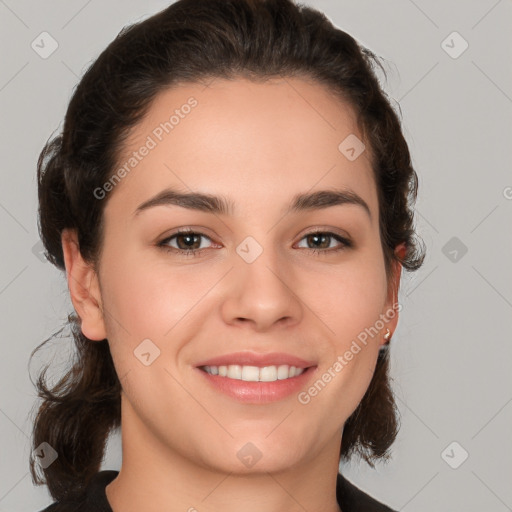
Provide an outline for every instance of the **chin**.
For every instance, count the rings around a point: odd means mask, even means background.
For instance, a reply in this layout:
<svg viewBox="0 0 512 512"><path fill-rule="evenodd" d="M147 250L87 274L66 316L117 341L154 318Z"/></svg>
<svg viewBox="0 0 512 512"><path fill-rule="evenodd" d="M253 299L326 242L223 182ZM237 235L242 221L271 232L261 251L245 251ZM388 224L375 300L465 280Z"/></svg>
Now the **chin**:
<svg viewBox="0 0 512 512"><path fill-rule="evenodd" d="M210 467L227 474L231 473L241 475L276 473L285 471L298 464L305 454L297 452L298 443L296 442L285 444L276 444L276 440L265 439L264 434L259 437L255 437L252 441L247 438L242 441L231 443L231 446L225 446L213 452L210 450L204 463Z"/></svg>

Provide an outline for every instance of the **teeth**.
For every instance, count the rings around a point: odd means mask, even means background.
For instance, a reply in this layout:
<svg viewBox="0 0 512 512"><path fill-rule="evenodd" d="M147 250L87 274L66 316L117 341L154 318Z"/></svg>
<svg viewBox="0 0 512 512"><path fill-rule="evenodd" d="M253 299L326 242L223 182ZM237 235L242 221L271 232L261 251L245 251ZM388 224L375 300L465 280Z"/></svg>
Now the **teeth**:
<svg viewBox="0 0 512 512"><path fill-rule="evenodd" d="M217 375L223 377L250 382L272 382L278 380L283 380L297 376L303 373L305 369L286 365L261 367L252 366L228 365L226 366L204 366L203 369L208 373L212 375Z"/></svg>
<svg viewBox="0 0 512 512"><path fill-rule="evenodd" d="M258 382L259 380L259 373L260 371L258 367L252 366L243 366L242 369L241 375L241 379L245 381L249 381ZM229 372L228 375L229 377Z"/></svg>
<svg viewBox="0 0 512 512"><path fill-rule="evenodd" d="M276 366L270 366L268 367L264 367L260 369L259 380L265 382L271 382L277 380L277 370Z"/></svg>
<svg viewBox="0 0 512 512"><path fill-rule="evenodd" d="M233 379L242 379L242 366L238 365L229 365L227 371L227 377Z"/></svg>

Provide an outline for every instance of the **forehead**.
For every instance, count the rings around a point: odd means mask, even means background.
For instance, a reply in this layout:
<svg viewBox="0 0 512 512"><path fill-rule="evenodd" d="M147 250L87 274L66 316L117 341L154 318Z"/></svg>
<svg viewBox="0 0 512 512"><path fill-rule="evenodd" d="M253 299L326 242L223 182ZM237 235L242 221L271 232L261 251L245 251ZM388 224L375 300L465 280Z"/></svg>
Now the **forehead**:
<svg viewBox="0 0 512 512"><path fill-rule="evenodd" d="M376 194L368 147L355 160L347 158L346 146L362 141L353 109L320 84L300 78L285 77L256 83L245 78L212 80L209 84L183 83L161 92L155 99L144 117L133 129L119 155L117 169L125 169L110 198L114 206L122 199L124 205L136 207L138 203L167 187L230 197L245 204L280 203L297 194L316 189L347 188L364 197L372 209L376 208ZM359 153L361 146L355 148Z"/></svg>

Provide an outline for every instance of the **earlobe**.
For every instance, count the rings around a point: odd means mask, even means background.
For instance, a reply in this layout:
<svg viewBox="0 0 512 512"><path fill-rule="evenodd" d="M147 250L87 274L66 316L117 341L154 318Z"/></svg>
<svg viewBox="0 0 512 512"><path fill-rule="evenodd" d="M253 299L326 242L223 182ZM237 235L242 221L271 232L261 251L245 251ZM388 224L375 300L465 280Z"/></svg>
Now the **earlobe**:
<svg viewBox="0 0 512 512"><path fill-rule="evenodd" d="M61 236L61 240L66 270L66 276L71 300L76 311L81 320L81 328L83 335L92 340L100 341L106 338L106 331L104 321L99 283L97 274L92 265L84 260L80 252L76 231L71 229L64 229Z"/></svg>

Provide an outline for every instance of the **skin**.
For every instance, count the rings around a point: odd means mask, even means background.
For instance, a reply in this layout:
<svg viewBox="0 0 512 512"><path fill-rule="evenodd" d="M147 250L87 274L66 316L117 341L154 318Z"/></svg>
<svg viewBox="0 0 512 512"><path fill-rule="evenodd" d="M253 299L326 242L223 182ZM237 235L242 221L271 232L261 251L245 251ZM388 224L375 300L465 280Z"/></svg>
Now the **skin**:
<svg viewBox="0 0 512 512"><path fill-rule="evenodd" d="M108 339L117 373L122 382L122 465L119 476L105 489L113 511L262 511L275 512L313 510L339 511L334 492L344 423L358 405L371 380L386 328L395 331L399 313L306 405L299 403L296 393L274 404L241 403L209 387L194 366L203 359L239 351L289 353L315 362L318 366L306 390L348 349L359 333L371 326L396 303L401 267L397 263L387 280L378 224L378 199L368 149L351 162L337 148L350 133L361 138L352 109L320 85L298 77L254 83L242 78L231 81L216 79L207 87L201 84L182 84L159 94L144 119L133 130L119 161L121 166L162 121L193 96L199 103L109 194L104 213L105 230L100 263L96 269L81 258L74 231L65 230L62 237L70 296L82 323L82 332L92 340ZM225 196L236 206L232 215L211 214L171 205L150 208L134 216L136 207L170 185L184 193L192 191ZM372 217L359 205L347 204L283 215L295 194L337 188L351 189L367 202ZM194 258L156 246L181 226L205 234L194 247L205 250ZM147 337L160 349L160 356L148 367L134 356L134 350ZM250 265L235 250L248 235L254 238L264 250ZM354 246L332 251L344 246L333 237L316 243L305 236L316 228L350 238ZM263 454L255 465L247 469L236 454L249 441ZM167 248L184 248L186 240L173 238Z"/></svg>

